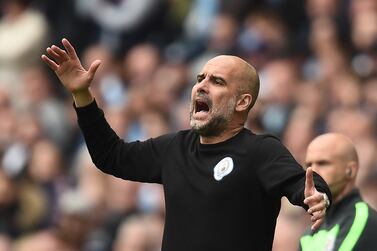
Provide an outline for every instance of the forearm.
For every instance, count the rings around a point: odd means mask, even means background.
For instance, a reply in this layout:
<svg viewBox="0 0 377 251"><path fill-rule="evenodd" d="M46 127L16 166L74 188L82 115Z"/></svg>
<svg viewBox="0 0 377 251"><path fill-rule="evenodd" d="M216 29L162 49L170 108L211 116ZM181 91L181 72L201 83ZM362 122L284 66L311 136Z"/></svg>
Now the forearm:
<svg viewBox="0 0 377 251"><path fill-rule="evenodd" d="M161 170L158 164L157 151L163 147L155 147L150 139L144 142L125 142L116 135L107 122L105 118L102 110L98 108L96 102L94 101L83 107L75 107L78 117L78 121L91 157L94 164L102 171L120 178L133 181L146 182L161 183Z"/></svg>
<svg viewBox="0 0 377 251"><path fill-rule="evenodd" d="M74 96L75 100L75 108L78 118L78 123L83 134L87 147L92 159L93 163L100 169L104 172L110 174L114 174L112 169L116 169L113 165L107 162L106 160L114 159L108 157L108 153L115 154L115 152L109 152L110 146L114 146L118 141L119 139L115 133L110 127L104 118L103 112L98 108L96 103L93 99L92 103L86 104L87 100L81 96Z"/></svg>

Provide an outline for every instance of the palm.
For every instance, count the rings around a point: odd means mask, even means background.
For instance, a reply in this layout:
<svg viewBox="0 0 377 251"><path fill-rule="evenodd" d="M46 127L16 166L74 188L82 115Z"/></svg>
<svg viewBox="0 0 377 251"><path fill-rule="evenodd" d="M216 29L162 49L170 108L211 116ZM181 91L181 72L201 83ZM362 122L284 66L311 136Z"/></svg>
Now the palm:
<svg viewBox="0 0 377 251"><path fill-rule="evenodd" d="M89 79L89 72L84 69L79 61L78 62L72 61L74 60L69 60L59 65L59 67L56 71L56 74L65 87L70 91L73 92L88 88L90 84Z"/></svg>
<svg viewBox="0 0 377 251"><path fill-rule="evenodd" d="M67 89L72 93L79 92L88 88L93 80L94 75L100 64L99 60L94 61L88 70L85 70L82 65L73 47L68 40L64 39L62 40L65 50L60 49L60 48L54 45L48 48L47 47L47 52L52 59L44 55L42 57L43 61L52 69L53 69L60 80Z"/></svg>

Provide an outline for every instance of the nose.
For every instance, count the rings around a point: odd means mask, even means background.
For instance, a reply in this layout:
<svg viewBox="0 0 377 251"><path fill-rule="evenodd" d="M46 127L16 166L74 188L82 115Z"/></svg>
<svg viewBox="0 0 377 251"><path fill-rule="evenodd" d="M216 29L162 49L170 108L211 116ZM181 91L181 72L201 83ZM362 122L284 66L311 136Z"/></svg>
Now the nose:
<svg viewBox="0 0 377 251"><path fill-rule="evenodd" d="M316 172L318 172L318 167L314 162L311 166L313 171Z"/></svg>
<svg viewBox="0 0 377 251"><path fill-rule="evenodd" d="M196 88L196 92L201 93L208 93L208 82L207 78L206 78L201 81L196 83L197 84L193 87Z"/></svg>

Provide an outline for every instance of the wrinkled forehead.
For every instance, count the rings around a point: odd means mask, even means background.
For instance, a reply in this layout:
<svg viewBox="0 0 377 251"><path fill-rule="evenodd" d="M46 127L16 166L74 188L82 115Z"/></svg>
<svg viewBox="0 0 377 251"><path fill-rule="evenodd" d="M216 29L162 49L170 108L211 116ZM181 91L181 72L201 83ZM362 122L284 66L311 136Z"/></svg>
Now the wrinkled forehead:
<svg viewBox="0 0 377 251"><path fill-rule="evenodd" d="M230 56L218 56L208 61L203 67L200 73L209 74L220 76L229 81L234 79L238 77L242 74L242 68L243 70L242 62L238 61L237 58Z"/></svg>

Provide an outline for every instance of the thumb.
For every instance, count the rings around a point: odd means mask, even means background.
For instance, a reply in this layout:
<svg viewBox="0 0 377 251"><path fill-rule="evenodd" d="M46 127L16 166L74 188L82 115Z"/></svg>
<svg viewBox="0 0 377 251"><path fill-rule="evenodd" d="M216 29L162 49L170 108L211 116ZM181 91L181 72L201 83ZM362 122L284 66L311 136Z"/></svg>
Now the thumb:
<svg viewBox="0 0 377 251"><path fill-rule="evenodd" d="M101 61L99 60L95 60L91 65L88 71L90 78L91 79L93 79L95 74L99 67L101 63Z"/></svg>
<svg viewBox="0 0 377 251"><path fill-rule="evenodd" d="M308 167L306 171L305 192L304 190L304 192L305 198L311 196L313 193L314 195L314 186L313 175L313 171L311 167Z"/></svg>

